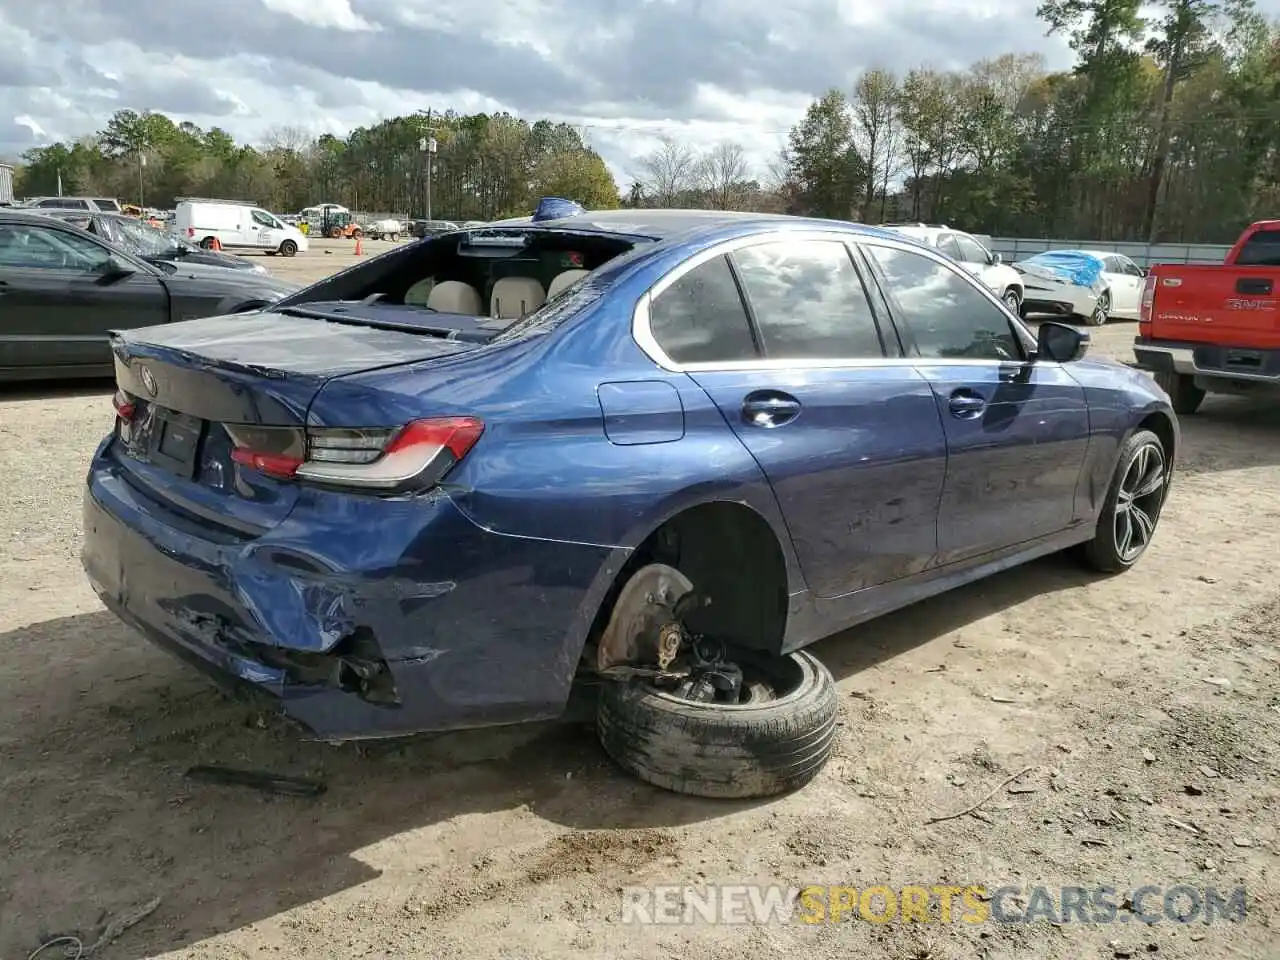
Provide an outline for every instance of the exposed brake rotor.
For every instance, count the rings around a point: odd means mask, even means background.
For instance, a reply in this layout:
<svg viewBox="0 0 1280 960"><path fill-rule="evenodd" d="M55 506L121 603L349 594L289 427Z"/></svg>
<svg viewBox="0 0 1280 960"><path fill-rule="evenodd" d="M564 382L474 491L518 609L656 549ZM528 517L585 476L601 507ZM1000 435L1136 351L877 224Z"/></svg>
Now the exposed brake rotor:
<svg viewBox="0 0 1280 960"><path fill-rule="evenodd" d="M609 621L599 641L597 652L597 670L602 673L621 667L647 667L664 673L676 657L684 636L677 610L682 600L694 594L694 585L680 571L668 565L656 563L643 566L627 581L614 605Z"/></svg>

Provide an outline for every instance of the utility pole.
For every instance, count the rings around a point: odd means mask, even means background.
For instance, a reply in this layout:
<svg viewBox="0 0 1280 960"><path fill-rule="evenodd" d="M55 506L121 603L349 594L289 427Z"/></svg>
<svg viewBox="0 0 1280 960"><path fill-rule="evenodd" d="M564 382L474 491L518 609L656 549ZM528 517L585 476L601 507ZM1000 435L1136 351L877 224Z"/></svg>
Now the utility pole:
<svg viewBox="0 0 1280 960"><path fill-rule="evenodd" d="M146 158L140 149L138 155L139 202L139 208L141 209L145 207L143 170L146 166Z"/></svg>
<svg viewBox="0 0 1280 960"><path fill-rule="evenodd" d="M436 141L432 135L431 121L433 112L428 107L427 116L427 132L426 147L427 151L426 168L426 220L432 220L432 195L433 161L437 146Z"/></svg>

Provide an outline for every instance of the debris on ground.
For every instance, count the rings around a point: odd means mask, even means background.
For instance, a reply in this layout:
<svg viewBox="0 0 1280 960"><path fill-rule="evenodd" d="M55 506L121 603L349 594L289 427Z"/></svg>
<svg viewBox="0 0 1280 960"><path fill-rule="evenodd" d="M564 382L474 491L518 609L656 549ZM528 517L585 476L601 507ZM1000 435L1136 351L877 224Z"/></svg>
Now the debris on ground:
<svg viewBox="0 0 1280 960"><path fill-rule="evenodd" d="M64 945L63 953L67 960L87 960L92 957L100 950L110 945L128 930L156 911L162 902L162 898L156 897L136 909L120 915L107 924L94 942L86 949L79 937L68 935L57 936L48 940L30 954L26 960L33 960L50 948L60 945Z"/></svg>
<svg viewBox="0 0 1280 960"><path fill-rule="evenodd" d="M955 813L933 817L926 820L925 824L932 824L958 818L973 813L992 798L999 791L1031 771L1037 769L1037 765L1030 765L1002 781L976 802L968 807Z"/></svg>
<svg viewBox="0 0 1280 960"><path fill-rule="evenodd" d="M288 795L313 797L323 794L328 787L323 781L278 775L265 771L246 770L212 765L199 765L187 770L185 776L189 779L209 783L245 786L269 792Z"/></svg>

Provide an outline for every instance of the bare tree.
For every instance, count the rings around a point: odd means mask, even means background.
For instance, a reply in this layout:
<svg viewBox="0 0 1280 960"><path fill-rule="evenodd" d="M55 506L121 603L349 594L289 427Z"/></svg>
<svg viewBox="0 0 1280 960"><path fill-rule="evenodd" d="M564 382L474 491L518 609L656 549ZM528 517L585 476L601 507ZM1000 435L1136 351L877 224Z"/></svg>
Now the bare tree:
<svg viewBox="0 0 1280 960"><path fill-rule="evenodd" d="M291 125L278 125L267 131L263 139L263 146L269 150L280 150L295 154L301 153L313 143L315 138L303 128Z"/></svg>
<svg viewBox="0 0 1280 960"><path fill-rule="evenodd" d="M708 204L714 209L728 210L738 206L741 202L748 176L748 166L743 148L739 143L723 142L712 149L698 161L695 173L698 188L705 194Z"/></svg>
<svg viewBox="0 0 1280 960"><path fill-rule="evenodd" d="M872 69L863 73L856 83L852 102L855 142L866 163L868 171L860 218L865 222L870 221L877 192L887 196L890 180L900 172L900 158L898 154L898 108L901 98L901 91L898 79L892 72L881 69ZM884 212L882 199L881 220Z"/></svg>
<svg viewBox="0 0 1280 960"><path fill-rule="evenodd" d="M642 184L644 194L649 201L661 207L672 207L681 195L694 187L698 158L692 149L668 136L662 136L658 149L644 157L640 161L640 173L636 180Z"/></svg>

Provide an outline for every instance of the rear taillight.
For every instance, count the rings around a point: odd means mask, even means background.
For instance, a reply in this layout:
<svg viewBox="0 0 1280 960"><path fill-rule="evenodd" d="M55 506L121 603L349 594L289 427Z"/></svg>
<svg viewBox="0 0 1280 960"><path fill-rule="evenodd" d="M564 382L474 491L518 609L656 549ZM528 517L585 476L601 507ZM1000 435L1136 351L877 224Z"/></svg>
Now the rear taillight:
<svg viewBox="0 0 1280 960"><path fill-rule="evenodd" d="M1156 284L1156 278L1154 274L1149 272L1145 279L1140 299L1138 333L1139 337L1151 337L1154 296Z"/></svg>
<svg viewBox="0 0 1280 960"><path fill-rule="evenodd" d="M117 390L113 397L113 406L118 418L122 420L128 421L132 419L136 410L136 406L128 395L123 390Z"/></svg>
<svg viewBox="0 0 1280 960"><path fill-rule="evenodd" d="M451 468L465 456L483 433L483 421L470 417L451 417L416 420L398 429L308 428L304 431L288 428L227 425L226 429L233 442L233 461L279 479L298 479L319 484L382 492L403 492L425 489L440 481Z"/></svg>

